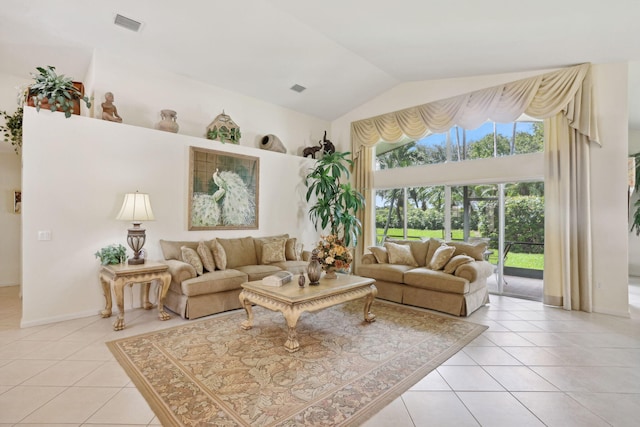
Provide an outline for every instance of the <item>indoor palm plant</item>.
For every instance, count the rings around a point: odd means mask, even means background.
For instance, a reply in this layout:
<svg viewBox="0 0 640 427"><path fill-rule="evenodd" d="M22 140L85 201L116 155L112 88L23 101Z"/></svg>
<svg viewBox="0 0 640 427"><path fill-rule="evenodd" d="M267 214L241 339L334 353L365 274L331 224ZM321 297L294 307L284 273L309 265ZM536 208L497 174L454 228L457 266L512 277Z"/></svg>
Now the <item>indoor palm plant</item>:
<svg viewBox="0 0 640 427"><path fill-rule="evenodd" d="M73 113L75 105L79 105L81 99L86 105L88 109L92 103L74 83L72 79L62 74L58 75L52 65L46 67L37 67L38 73L32 75L35 82L28 87L28 101L33 103L37 111L48 103L48 108L53 112L59 110L65 112L65 117L69 118Z"/></svg>
<svg viewBox="0 0 640 427"><path fill-rule="evenodd" d="M364 206L364 198L348 181L350 174L349 169L352 165L352 161L347 157L351 152L335 152L329 154L325 153L323 157L315 163L315 167L305 176L305 184L307 188L306 201L309 202L314 196L316 200L309 210L309 216L317 230L329 229L331 235L342 241L348 248L357 245L357 239L362 230L361 223L356 214ZM343 177L347 182L342 183Z"/></svg>

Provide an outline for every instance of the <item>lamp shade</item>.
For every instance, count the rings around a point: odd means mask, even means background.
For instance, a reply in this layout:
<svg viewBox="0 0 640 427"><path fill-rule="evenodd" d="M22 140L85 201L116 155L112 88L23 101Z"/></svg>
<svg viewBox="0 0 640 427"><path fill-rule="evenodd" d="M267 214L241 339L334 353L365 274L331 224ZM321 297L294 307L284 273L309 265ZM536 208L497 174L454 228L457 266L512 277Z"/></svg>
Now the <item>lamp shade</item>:
<svg viewBox="0 0 640 427"><path fill-rule="evenodd" d="M126 220L134 222L149 221L155 220L150 203L149 195L148 194L136 192L137 193L129 193L125 194L124 202L121 209L116 218L119 220Z"/></svg>

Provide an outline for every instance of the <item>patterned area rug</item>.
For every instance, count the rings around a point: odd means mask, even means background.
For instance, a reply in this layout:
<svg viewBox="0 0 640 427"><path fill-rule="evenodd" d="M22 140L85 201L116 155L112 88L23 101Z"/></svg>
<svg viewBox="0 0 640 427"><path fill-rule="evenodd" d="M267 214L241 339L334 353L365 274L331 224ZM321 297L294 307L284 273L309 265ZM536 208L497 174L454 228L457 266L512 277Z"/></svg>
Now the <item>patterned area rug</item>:
<svg viewBox="0 0 640 427"><path fill-rule="evenodd" d="M301 316L297 328L300 350L294 354L285 351L286 327L282 314L254 307L254 329L242 331L240 324L247 317L243 310L177 327L113 341L107 344L145 398L164 426L344 426L359 425L392 401L484 331L487 327L377 300L371 309L378 319L372 323L363 322L363 301L355 301Z"/></svg>

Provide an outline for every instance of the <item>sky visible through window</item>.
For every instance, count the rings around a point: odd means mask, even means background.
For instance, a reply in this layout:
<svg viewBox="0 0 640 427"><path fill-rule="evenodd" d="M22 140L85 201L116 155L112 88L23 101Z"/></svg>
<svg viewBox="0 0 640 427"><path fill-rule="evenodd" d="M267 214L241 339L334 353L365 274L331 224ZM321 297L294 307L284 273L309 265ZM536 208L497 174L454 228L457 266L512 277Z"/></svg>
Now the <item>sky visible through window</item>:
<svg viewBox="0 0 640 427"><path fill-rule="evenodd" d="M493 134L493 122L486 122L478 128L471 130L466 130L467 140L469 142L477 141L488 134ZM440 133L427 136L417 141L417 144L422 145L432 145L445 143L446 139L446 133ZM497 133L511 139L513 131L513 123L496 123ZM531 133L533 132L533 126L532 122L517 122L517 131ZM453 138L456 131L454 126L450 131ZM463 130L460 127L460 132Z"/></svg>

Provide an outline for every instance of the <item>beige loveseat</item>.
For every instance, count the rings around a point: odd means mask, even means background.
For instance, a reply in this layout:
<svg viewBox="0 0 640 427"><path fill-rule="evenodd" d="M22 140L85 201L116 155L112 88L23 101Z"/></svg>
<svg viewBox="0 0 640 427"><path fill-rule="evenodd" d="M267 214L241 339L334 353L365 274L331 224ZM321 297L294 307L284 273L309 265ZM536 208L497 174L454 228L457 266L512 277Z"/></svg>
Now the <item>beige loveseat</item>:
<svg viewBox="0 0 640 427"><path fill-rule="evenodd" d="M241 307L238 297L243 283L254 280L259 280L273 273L284 270L297 274L305 271L308 262L301 259L301 245L287 235L287 234L266 237L220 238L203 241L174 241L160 240L161 247L172 278L169 290L164 302L166 307L186 319L192 319Z"/></svg>
<svg viewBox="0 0 640 427"><path fill-rule="evenodd" d="M446 242L432 238L424 241L386 241L384 247L373 247L368 249L373 253L365 254L357 270L358 275L375 279L378 290L378 298L439 311L459 316L467 316L489 302L486 280L493 273L493 265L483 259L484 254L487 249L487 243Z"/></svg>

